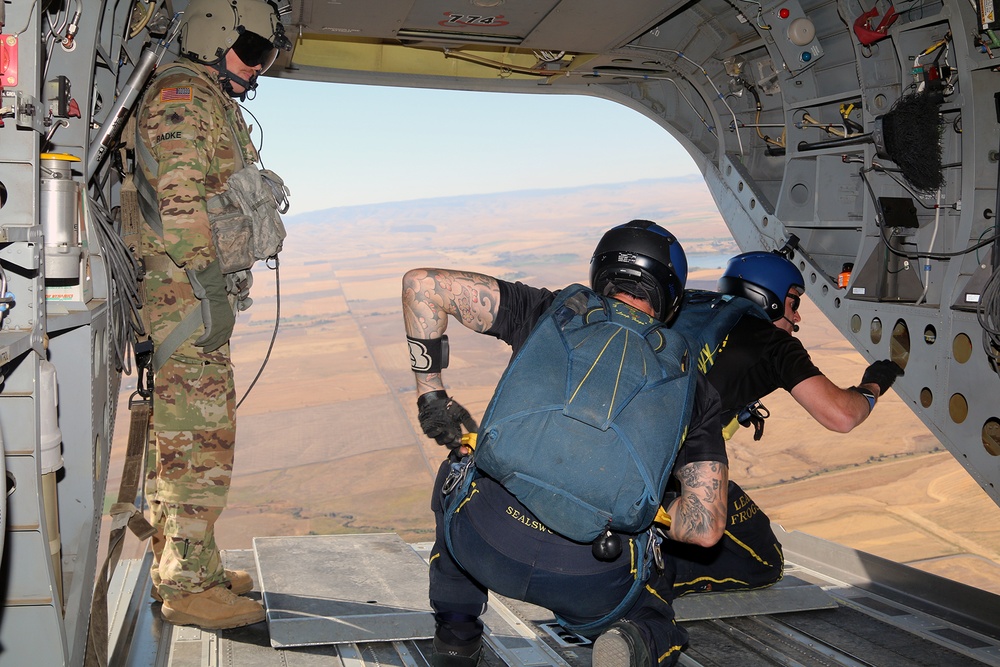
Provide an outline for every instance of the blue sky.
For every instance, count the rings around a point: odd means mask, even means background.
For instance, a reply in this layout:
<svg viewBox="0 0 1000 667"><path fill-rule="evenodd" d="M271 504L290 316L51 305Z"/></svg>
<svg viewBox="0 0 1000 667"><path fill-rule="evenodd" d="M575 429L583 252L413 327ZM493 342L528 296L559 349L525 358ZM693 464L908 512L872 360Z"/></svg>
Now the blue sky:
<svg viewBox="0 0 1000 667"><path fill-rule="evenodd" d="M646 117L619 104L587 96L480 93L305 82L264 77L254 99L244 103L246 121L254 126L254 142L262 148L263 165L281 175L291 191L289 215L332 207L447 196L623 182L699 173L693 161L671 136Z"/></svg>

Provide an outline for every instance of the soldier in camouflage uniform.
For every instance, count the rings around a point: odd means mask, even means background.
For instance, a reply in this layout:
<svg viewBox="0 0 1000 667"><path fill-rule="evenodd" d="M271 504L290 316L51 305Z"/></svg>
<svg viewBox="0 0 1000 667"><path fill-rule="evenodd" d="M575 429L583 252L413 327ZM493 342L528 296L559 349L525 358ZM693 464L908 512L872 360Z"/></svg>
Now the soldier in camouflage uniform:
<svg viewBox="0 0 1000 667"><path fill-rule="evenodd" d="M278 48L287 45L275 8L261 0L192 0L187 7L180 37L180 52L189 61L162 68L146 92L137 117L137 182L146 181L147 195L142 248L146 272L145 293L154 350L153 444L146 484L154 527L153 597L163 601L162 615L168 622L211 628L235 628L265 619L260 603L239 595L250 591L254 583L247 572L224 570L214 536L214 526L226 502L232 472L235 444L235 395L229 341L235 321L235 297L228 293L210 232L207 201L222 190L234 172L258 159L234 96L242 99L255 88L257 75L272 63ZM183 334L185 321L199 324L190 335Z"/></svg>

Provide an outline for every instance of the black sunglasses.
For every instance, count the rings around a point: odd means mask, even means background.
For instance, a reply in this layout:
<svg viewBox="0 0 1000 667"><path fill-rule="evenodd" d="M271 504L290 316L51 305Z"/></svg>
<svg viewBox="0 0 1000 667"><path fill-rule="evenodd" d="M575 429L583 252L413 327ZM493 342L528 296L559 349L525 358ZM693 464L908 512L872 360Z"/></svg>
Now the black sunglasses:
<svg viewBox="0 0 1000 667"><path fill-rule="evenodd" d="M787 293L786 297L792 299L791 307L793 312L797 312L799 308L801 300L800 295L793 293Z"/></svg>

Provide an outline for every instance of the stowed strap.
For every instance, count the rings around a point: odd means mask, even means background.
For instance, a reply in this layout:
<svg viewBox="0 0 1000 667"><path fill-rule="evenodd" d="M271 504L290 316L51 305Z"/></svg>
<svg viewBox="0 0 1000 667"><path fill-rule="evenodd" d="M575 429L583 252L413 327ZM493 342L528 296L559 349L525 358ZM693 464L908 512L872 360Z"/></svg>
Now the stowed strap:
<svg viewBox="0 0 1000 667"><path fill-rule="evenodd" d="M155 529L145 520L135 503L145 464L145 450L148 440L151 406L149 401L140 401L131 405L131 419L126 456L116 504L111 507L112 522L107 555L96 582L93 595L85 663L86 667L104 666L108 664L108 587L113 576L122 551L126 525L141 540L146 540L155 533Z"/></svg>

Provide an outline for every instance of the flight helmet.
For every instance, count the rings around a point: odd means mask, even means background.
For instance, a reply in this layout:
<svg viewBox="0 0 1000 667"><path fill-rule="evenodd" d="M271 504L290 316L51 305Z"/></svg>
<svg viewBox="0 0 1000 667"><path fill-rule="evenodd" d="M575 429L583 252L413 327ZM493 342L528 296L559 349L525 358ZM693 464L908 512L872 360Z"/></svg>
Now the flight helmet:
<svg viewBox="0 0 1000 667"><path fill-rule="evenodd" d="M668 230L648 220L633 220L608 230L599 242L591 259L590 272L591 287L597 293L608 296L621 292L646 300L651 304L656 318L669 324L679 309L687 276L687 263L686 256L679 242Z"/></svg>
<svg viewBox="0 0 1000 667"><path fill-rule="evenodd" d="M184 13L179 39L181 55L201 64L216 66L223 63L227 52L232 48L243 62L252 67L261 65L261 74L268 69L276 57L279 49L290 49L291 45L286 37L275 6L263 0L191 0Z"/></svg>
<svg viewBox="0 0 1000 667"><path fill-rule="evenodd" d="M717 285L717 291L725 294L747 298L761 306L773 322L782 318L785 312L785 298L793 287L804 293L804 279L798 268L789 260L783 256L773 252L756 251L740 254L730 259L724 272Z"/></svg>

